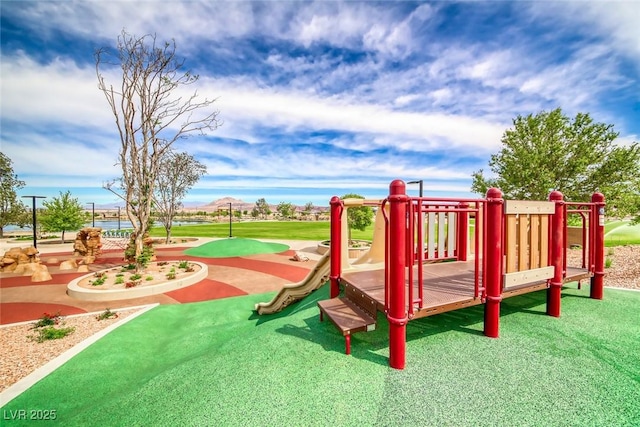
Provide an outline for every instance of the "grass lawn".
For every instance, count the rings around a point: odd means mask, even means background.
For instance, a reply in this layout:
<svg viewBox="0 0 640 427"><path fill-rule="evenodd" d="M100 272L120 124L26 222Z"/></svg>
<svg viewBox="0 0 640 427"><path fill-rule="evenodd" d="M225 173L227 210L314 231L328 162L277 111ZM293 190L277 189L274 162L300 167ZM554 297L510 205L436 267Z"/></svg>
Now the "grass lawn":
<svg viewBox="0 0 640 427"><path fill-rule="evenodd" d="M640 353L639 292L606 289L604 301L590 300L588 286L563 290L561 319L545 316L545 291L508 298L502 302L501 337L493 340L482 336L483 308L476 306L408 323L407 368L401 372L388 367L388 324L381 315L377 331L353 335L353 356L344 355L344 339L329 322L320 323L316 301L329 297L326 287L276 315L259 317L252 312L253 304L270 298L273 294L253 295L191 304L159 306L107 335L2 408L5 415L21 409L56 409L57 424L68 426L104 425L319 426L486 426L640 426L640 365L637 358ZM33 425L33 421L5 421L3 425Z"/></svg>
<svg viewBox="0 0 640 427"><path fill-rule="evenodd" d="M618 221L605 225L605 246L636 245L640 245L640 224L631 225L629 221Z"/></svg>
<svg viewBox="0 0 640 427"><path fill-rule="evenodd" d="M326 221L252 221L232 223L232 233L234 237L240 237L258 239L309 240L320 241L330 239L330 222ZM172 237L229 237L229 223L214 223L212 224L205 224L178 226L172 227ZM351 238L371 240L373 234L373 224L363 231L353 230ZM150 234L154 237L165 237L166 233L163 227L153 227Z"/></svg>

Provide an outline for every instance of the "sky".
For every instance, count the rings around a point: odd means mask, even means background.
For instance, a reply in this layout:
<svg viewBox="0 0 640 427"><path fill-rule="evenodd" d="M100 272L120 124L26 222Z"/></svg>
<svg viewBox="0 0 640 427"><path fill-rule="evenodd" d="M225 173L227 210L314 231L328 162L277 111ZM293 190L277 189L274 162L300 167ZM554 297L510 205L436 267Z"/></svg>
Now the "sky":
<svg viewBox="0 0 640 427"><path fill-rule="evenodd" d="M470 197L471 173L488 167L489 156L499 151L501 137L515 117L560 108L572 118L577 112L588 112L596 121L613 124L623 145L640 139L640 2L534 1L469 1L465 2L249 1L0 1L1 39L1 151L13 161L14 172L27 184L18 194L57 197L68 190L79 202L109 206L120 201L102 185L122 175L117 159L120 143L113 115L97 84L94 53L97 48L113 48L122 29L136 36L154 33L159 40L176 40L177 54L200 80L188 89L197 91L199 99L213 98L223 125L205 135L178 141L173 148L188 152L207 167L207 172L187 195L185 205L198 206L228 195L251 203L262 197L272 204L286 202L327 206L332 196L355 193L371 198L385 198L392 179L423 180L425 195L444 197ZM107 72L108 82L119 84L117 73ZM411 184L407 193L417 196L418 186Z"/></svg>

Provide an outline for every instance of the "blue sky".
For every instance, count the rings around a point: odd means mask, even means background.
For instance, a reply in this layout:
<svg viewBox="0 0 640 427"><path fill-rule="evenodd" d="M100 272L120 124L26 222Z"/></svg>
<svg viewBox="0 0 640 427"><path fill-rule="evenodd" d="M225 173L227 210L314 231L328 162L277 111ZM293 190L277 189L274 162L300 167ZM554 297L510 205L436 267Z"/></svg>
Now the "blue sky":
<svg viewBox="0 0 640 427"><path fill-rule="evenodd" d="M191 153L209 169L184 201L190 205L204 204L226 195L252 202L261 197L274 204L285 201L326 206L331 196L355 192L368 197L385 197L392 179L424 180L425 194L441 196L470 196L471 172L487 167L489 156L500 149L500 139L514 117L561 107L567 115L588 111L597 121L614 124L623 145L640 139L640 6L639 2L446 2L311 2L293 1L241 2L115 1L109 2L1 1L1 150L12 159L14 170L27 185L19 194L54 197L67 190L82 203L113 204L119 200L101 186L121 173L116 161L120 144L109 108L97 85L93 53L96 48L113 45L122 28L137 35L155 32L160 40L174 39L188 67L201 76L196 88L202 97L214 97L224 125L207 135L182 141L174 148ZM417 186L409 186L410 194L417 194Z"/></svg>

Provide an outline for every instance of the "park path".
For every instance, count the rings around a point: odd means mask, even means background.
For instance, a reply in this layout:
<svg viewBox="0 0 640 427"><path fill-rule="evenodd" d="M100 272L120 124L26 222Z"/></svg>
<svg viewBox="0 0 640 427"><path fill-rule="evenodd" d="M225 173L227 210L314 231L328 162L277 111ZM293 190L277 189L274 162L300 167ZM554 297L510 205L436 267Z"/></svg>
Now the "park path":
<svg viewBox="0 0 640 427"><path fill-rule="evenodd" d="M156 248L157 261L172 260L187 260L203 262L210 267L206 278L191 286L157 295L123 300L94 302L78 300L68 296L66 292L68 282L85 274L60 270L58 266L62 260L72 258L71 250L61 245L57 248L45 248L39 246L41 263L46 264L53 279L44 282L32 283L29 277L8 273L0 273L0 324L4 325L19 322L36 320L46 312L67 315L131 307L154 303L167 304L189 303L236 296L276 291L286 284L302 280L315 265L315 260L320 257L311 253L314 247L314 242L288 241L289 250L274 254L263 254L239 257L219 258L194 257L186 255L182 252L195 244L179 247L170 245ZM89 269L95 271L122 264L123 250L109 250L103 252ZM291 259L296 251L309 251L310 262L298 262Z"/></svg>

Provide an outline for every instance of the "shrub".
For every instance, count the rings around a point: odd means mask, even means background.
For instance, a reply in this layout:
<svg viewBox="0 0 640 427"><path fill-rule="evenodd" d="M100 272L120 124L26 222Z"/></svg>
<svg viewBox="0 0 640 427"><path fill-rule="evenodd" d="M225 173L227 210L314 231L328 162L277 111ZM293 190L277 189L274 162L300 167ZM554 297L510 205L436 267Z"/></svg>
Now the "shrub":
<svg viewBox="0 0 640 427"><path fill-rule="evenodd" d="M149 275L149 277L148 275L145 279L146 281L150 281L154 280L154 277Z"/></svg>
<svg viewBox="0 0 640 427"><path fill-rule="evenodd" d="M117 318L118 316L118 314L112 311L108 308L106 308L104 312L101 313L96 316L96 320L100 321L103 320L111 318Z"/></svg>
<svg viewBox="0 0 640 427"><path fill-rule="evenodd" d="M38 334L29 338L40 343L49 340L60 339L74 332L75 328L74 327L60 328L56 328L53 326L46 326L37 330Z"/></svg>
<svg viewBox="0 0 640 427"><path fill-rule="evenodd" d="M138 286L140 284L140 280L133 280L126 282L125 287L126 288L130 288Z"/></svg>
<svg viewBox="0 0 640 427"><path fill-rule="evenodd" d="M121 276L116 276L115 282L113 283L118 284L123 284L125 281L124 277L120 275Z"/></svg>
<svg viewBox="0 0 640 427"><path fill-rule="evenodd" d="M58 311L56 314L50 314L45 312L42 317L37 320L34 324L32 329L41 328L41 327L50 326L56 325L60 323L62 319L62 317Z"/></svg>

